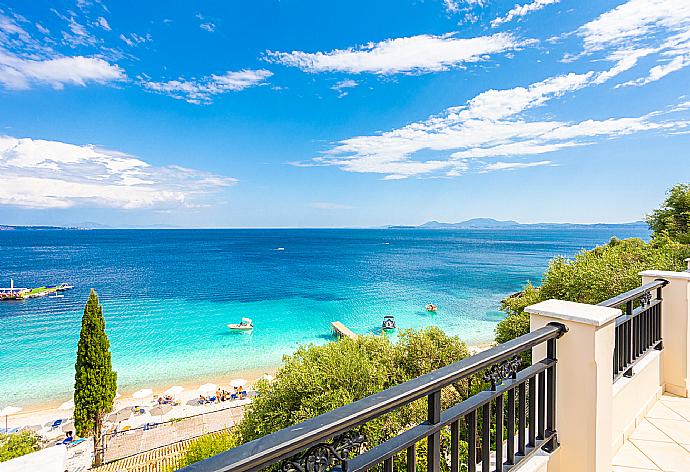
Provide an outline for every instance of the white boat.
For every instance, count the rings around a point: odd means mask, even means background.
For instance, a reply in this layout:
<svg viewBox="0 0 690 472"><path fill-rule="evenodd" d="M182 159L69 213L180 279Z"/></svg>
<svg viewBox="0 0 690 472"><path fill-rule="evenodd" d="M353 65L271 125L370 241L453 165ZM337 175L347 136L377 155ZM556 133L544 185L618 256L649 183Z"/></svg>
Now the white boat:
<svg viewBox="0 0 690 472"><path fill-rule="evenodd" d="M253 323L251 319L249 318L242 318L241 322L238 324L228 324L227 326L230 330L237 331L250 331L254 328Z"/></svg>
<svg viewBox="0 0 690 472"><path fill-rule="evenodd" d="M50 298L64 298L64 295L60 294L56 294L54 295L48 297Z"/></svg>
<svg viewBox="0 0 690 472"><path fill-rule="evenodd" d="M392 331L396 329L396 325L394 317L390 315L384 316L382 324L382 329L384 332L388 331Z"/></svg>

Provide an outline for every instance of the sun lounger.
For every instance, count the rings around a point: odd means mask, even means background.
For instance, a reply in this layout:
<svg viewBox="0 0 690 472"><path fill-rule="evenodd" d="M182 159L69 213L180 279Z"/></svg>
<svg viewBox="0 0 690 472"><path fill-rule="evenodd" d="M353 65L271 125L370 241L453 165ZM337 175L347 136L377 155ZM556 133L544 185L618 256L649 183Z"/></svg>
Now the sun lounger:
<svg viewBox="0 0 690 472"><path fill-rule="evenodd" d="M85 437L71 441L68 445L67 443L67 447L73 447L86 441Z"/></svg>
<svg viewBox="0 0 690 472"><path fill-rule="evenodd" d="M50 428L51 430L55 429L61 425L63 421L62 419L59 419L55 420L53 424L52 424Z"/></svg>

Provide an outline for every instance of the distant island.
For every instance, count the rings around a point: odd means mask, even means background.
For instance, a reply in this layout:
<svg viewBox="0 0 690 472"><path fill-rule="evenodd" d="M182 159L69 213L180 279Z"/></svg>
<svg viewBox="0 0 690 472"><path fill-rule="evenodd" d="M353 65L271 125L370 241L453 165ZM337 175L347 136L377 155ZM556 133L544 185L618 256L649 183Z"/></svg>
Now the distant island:
<svg viewBox="0 0 690 472"><path fill-rule="evenodd" d="M490 229L494 230L501 229L552 229L557 228L561 229L574 228L620 228L622 227L647 230L648 226L646 222L642 221L637 221L626 223L603 223L587 224L565 223L533 223L527 224L521 223L511 220L497 220L490 218L476 218L454 223L446 223L435 221L430 221L418 226L391 225L384 227L388 229Z"/></svg>
<svg viewBox="0 0 690 472"><path fill-rule="evenodd" d="M648 230L648 224L643 221L637 221L626 223L601 223L587 224L565 223L520 223L513 220L498 220L490 218L475 218L455 223L447 223L435 221L430 221L418 226L412 225L389 225L381 227L369 228L370 229L431 229L435 230L452 229L498 230L505 229L533 229L604 228L618 229L623 228L639 230ZM31 225L0 225L0 231L7 230L33 231L48 230L84 230L107 229L195 229L162 224L143 226L124 225L120 226L109 226L97 223L89 222L70 226ZM365 228L342 228L346 229L367 229Z"/></svg>

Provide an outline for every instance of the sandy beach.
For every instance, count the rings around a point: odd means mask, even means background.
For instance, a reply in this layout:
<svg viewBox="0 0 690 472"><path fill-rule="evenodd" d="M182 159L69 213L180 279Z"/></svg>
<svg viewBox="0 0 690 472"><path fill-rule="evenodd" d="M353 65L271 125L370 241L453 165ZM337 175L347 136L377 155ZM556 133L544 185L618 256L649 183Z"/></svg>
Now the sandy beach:
<svg viewBox="0 0 690 472"><path fill-rule="evenodd" d="M210 411L219 408L226 408L235 405L230 402L221 403L217 408L212 405L204 406L191 406L186 403L199 397L198 388L204 384L211 383L227 390L232 390L229 386L230 381L236 378L242 378L247 380L246 388L251 388L257 380L265 374L274 375L279 367L273 367L247 371L232 376L222 375L197 379L193 381L188 380L158 385L149 385L136 388L118 390L119 397L115 401L113 411L118 411L123 408L135 406L149 406L154 405L154 398L161 394L173 385L179 385L185 389L175 399L181 404L162 419L168 420L175 418L180 418ZM19 413L9 417L8 426L12 428L30 426L34 427L39 425L43 426L51 424L57 419L67 420L72 417L73 409L63 410L59 408L69 398L53 399L41 404L33 405L24 409ZM468 350L472 356L491 347L496 343L488 342L478 344L468 345ZM133 398L132 394L141 388L150 388L153 392L151 397L140 399ZM142 415L126 424L134 427L156 419L146 415Z"/></svg>
<svg viewBox="0 0 690 472"><path fill-rule="evenodd" d="M221 376L161 385L152 385L141 388L151 388L153 392L149 398L136 399L131 396L137 389L118 390L119 396L115 401L113 411L118 411L123 408L135 406L154 406L154 397L158 396L173 385L179 385L185 389L180 394L176 395L176 399L180 404L161 419L166 420L185 417L216 410L217 409L243 405L248 403L247 401L224 402L219 404L199 406L186 405L189 401L199 398L198 388L202 385L209 383L217 384L221 388L232 390L229 386L230 381L236 378L242 378L248 381L245 389L252 387L257 380L265 374L274 375L277 368L266 368L266 369L247 371L239 375L231 376ZM70 399L54 399L47 402L26 408L17 414L9 417L8 422L8 428L45 426L51 424L58 419L68 420L73 414L73 409L61 410L59 406ZM152 419L150 415L146 414L131 419L123 423L133 428L151 421L161 421L158 417ZM59 428L50 438L54 436L59 437L62 432Z"/></svg>

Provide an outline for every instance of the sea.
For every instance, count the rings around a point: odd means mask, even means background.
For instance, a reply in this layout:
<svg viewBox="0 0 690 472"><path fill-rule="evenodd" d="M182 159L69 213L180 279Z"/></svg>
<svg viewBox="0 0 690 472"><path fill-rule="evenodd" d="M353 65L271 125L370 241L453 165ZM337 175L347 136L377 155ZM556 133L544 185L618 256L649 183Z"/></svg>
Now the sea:
<svg viewBox="0 0 690 472"><path fill-rule="evenodd" d="M207 378L215 379L275 368L300 345L332 342L330 322L340 321L357 334L379 333L383 316L394 315L399 329L437 326L471 344L492 341L496 324L504 317L499 302L529 281L537 284L550 259L557 256L573 257L577 252L607 242L612 236L649 238L648 232L637 227L591 227L454 230L385 229L120 230L28 230L0 231L0 286L33 287L66 283L75 286L61 298L43 298L0 303L0 407L7 404L29 407L71 399L75 357L83 308L93 287L102 303L119 389L126 391L144 387L165 386ZM226 324L239 322L244 317L252 318L255 328L251 333L230 332ZM424 310L429 302L439 306L435 314Z"/></svg>

